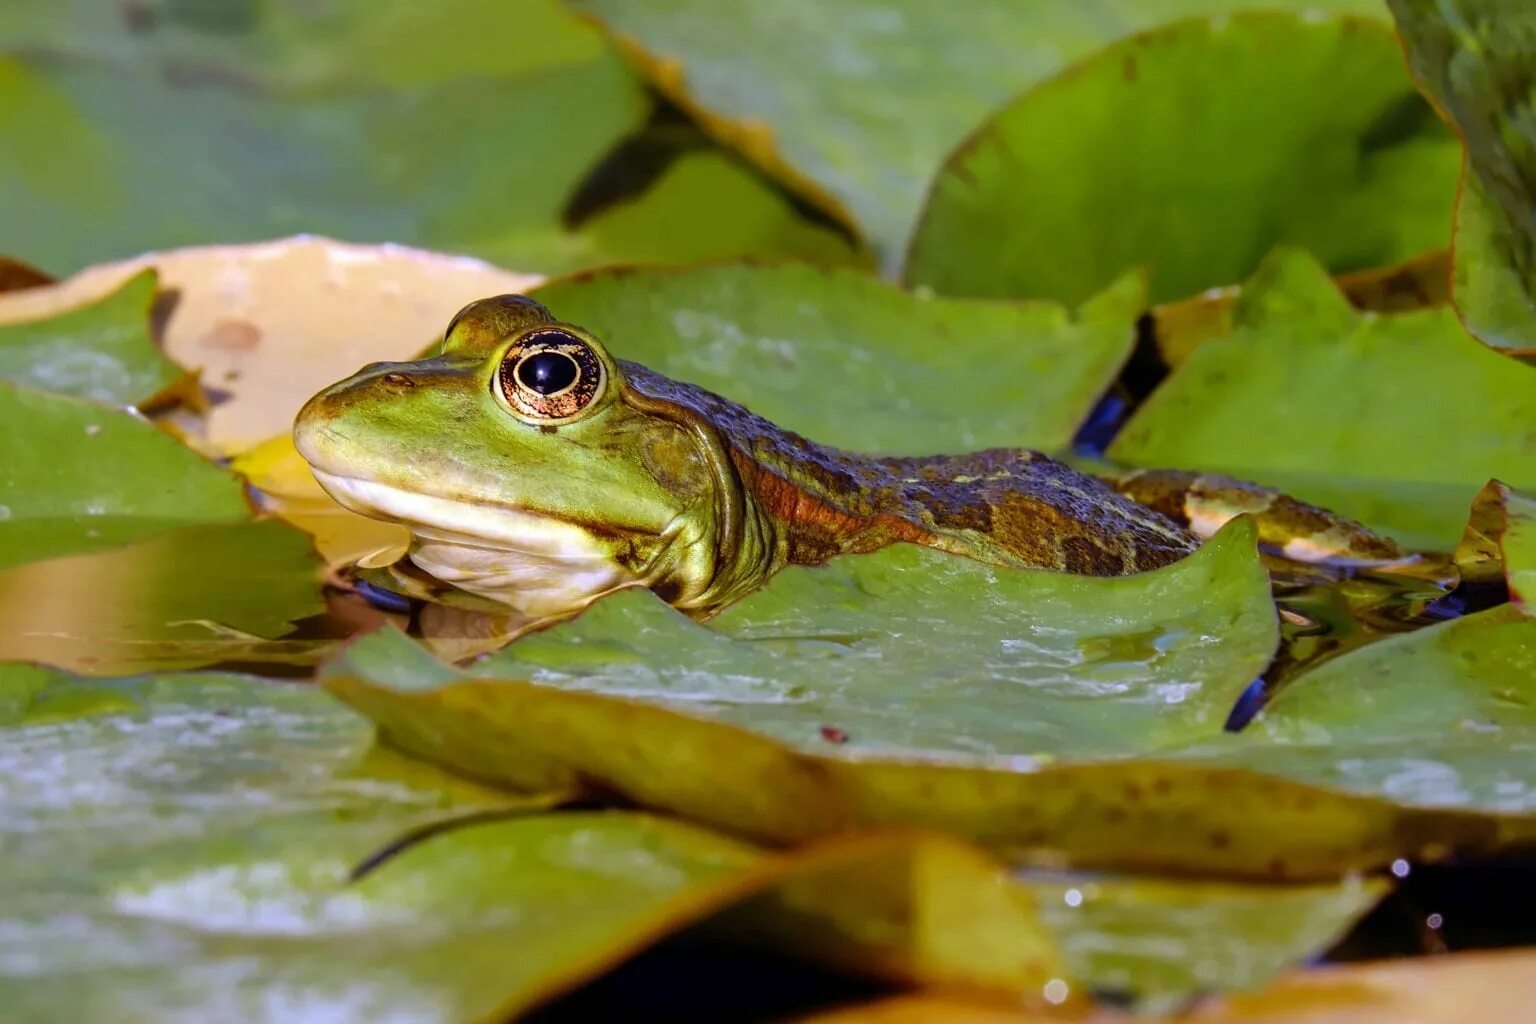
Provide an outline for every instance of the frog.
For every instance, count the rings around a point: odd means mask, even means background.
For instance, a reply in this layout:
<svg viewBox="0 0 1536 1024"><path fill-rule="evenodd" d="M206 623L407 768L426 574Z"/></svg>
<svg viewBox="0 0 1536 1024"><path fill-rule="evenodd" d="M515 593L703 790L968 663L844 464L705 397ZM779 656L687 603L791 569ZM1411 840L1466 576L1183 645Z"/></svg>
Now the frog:
<svg viewBox="0 0 1536 1024"><path fill-rule="evenodd" d="M736 401L614 356L592 332L559 320L535 298L511 294L477 300L454 315L436 349L417 360L373 363L313 396L296 416L293 442L323 489L348 510L405 525L411 534L408 561L432 578L511 609L530 623L558 622L621 588L643 587L694 619L706 619L760 588L780 570L908 542L999 566L1109 577L1156 570L1186 556L1234 516L1247 513L1258 522L1260 542L1294 559L1386 562L1403 556L1395 544L1350 520L1253 483L1170 469L1092 475L1029 447L914 456L856 453L814 441L757 415Z"/></svg>

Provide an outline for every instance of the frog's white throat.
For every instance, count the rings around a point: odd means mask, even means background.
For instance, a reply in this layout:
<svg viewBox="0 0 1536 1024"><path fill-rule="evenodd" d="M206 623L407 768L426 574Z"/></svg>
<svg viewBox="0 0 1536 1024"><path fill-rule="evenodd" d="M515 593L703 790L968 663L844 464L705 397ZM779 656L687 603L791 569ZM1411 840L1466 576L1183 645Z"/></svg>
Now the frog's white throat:
<svg viewBox="0 0 1536 1024"><path fill-rule="evenodd" d="M409 559L429 575L472 593L504 603L529 618L556 617L574 613L607 593L629 586L644 585L644 581L616 560L609 546L577 524L502 506L489 506L413 492L374 481L312 470L321 486L343 506L362 515L402 523L414 536Z"/></svg>

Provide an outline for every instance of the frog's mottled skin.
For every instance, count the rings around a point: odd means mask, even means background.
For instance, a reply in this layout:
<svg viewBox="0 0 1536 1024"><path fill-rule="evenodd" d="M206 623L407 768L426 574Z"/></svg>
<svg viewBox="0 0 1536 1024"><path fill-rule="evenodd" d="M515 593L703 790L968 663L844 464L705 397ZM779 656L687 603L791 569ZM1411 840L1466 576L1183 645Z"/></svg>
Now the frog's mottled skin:
<svg viewBox="0 0 1536 1024"><path fill-rule="evenodd" d="M787 564L817 564L837 554L871 551L894 542L914 542L999 565L1111 576L1156 568L1184 556L1230 515L1279 499L1271 492L1238 484L1236 492L1190 474L1132 475L1116 483L1147 503L1134 502L1106 484L1031 450L995 449L969 454L903 458L865 456L823 446L778 427L726 398L610 356L597 340L520 295L472 303L451 324L440 355L412 362L372 365L314 397L297 417L295 441L323 486L348 508L404 523L413 532L412 560L423 570L467 590L502 601L533 619L567 616L614 588L645 585L679 608L707 616L751 591ZM602 379L582 375L589 403L572 414L570 394L548 422L508 403L544 399L517 383L515 361L551 339L582 356ZM1292 501L1334 547L1352 530L1375 542L1363 528ZM1195 522L1193 533L1173 519Z"/></svg>

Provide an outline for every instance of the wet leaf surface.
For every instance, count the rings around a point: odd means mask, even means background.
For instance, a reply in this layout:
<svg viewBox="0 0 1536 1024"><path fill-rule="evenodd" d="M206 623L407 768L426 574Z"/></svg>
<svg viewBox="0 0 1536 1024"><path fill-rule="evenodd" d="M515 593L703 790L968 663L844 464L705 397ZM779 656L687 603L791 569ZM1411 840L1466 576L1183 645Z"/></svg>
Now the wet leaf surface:
<svg viewBox="0 0 1536 1024"><path fill-rule="evenodd" d="M771 5L732 4L728 19L706 0L669 0L642 8L616 0L583 0L573 6L601 23L645 76L664 94L695 114L709 131L813 200L857 226L869 237L883 265L892 270L900 258L929 180L970 129L1005 101L1110 41L1186 15L1219 14L1256 5L1237 0L1121 0L1093 5L1027 5L978 0L940 9L917 0L825 4L802 0ZM1382 6L1372 0L1336 0L1304 6L1382 16Z"/></svg>
<svg viewBox="0 0 1536 1024"><path fill-rule="evenodd" d="M998 446L1063 447L1118 370L1134 344L1133 324L1145 299L1139 280L1129 275L1072 313L1054 303L998 303L924 297L900 291L854 271L742 265L681 270L612 271L551 282L535 292L557 317L595 331L617 355L747 404L753 411L818 441L856 450L917 454Z"/></svg>
<svg viewBox="0 0 1536 1024"><path fill-rule="evenodd" d="M0 378L44 390L117 404L136 405L168 388L186 373L162 354L150 332L150 318L156 292L156 279L153 273L141 273L128 280L116 291L97 302L51 318L0 325Z"/></svg>
<svg viewBox="0 0 1536 1024"><path fill-rule="evenodd" d="M1389 0L1416 79L1466 143L1467 170L1458 205L1455 236L1454 298L1470 330L1489 345L1523 351L1536 348L1536 219L1529 198L1536 185L1536 90L1528 71L1536 52L1536 14L1520 5L1487 4L1469 0Z"/></svg>
<svg viewBox="0 0 1536 1024"><path fill-rule="evenodd" d="M1493 476L1518 487L1536 485L1536 451L1531 444L1531 424L1536 421L1536 371L1478 346L1448 308L1374 317L1354 311L1313 259L1292 249L1270 256L1244 289L1232 335L1203 344L1133 417L1108 451L1111 458L1133 465L1219 471L1271 485L1395 534L1411 545L1449 550L1459 539L1473 495Z"/></svg>
<svg viewBox="0 0 1536 1024"><path fill-rule="evenodd" d="M1499 952L1373 962L1297 972L1261 993L1212 1002L1174 1019L1181 1024L1372 1024L1386 1020L1408 1024L1472 1024L1491 1019L1518 1019L1535 995L1531 980L1536 956L1522 951ZM796 1017L797 1024L1039 1024L1060 1018L1022 1011L996 1003L964 1002L938 995L906 995Z"/></svg>
<svg viewBox="0 0 1536 1024"><path fill-rule="evenodd" d="M1049 297L1076 303L1131 266L1148 265L1155 302L1240 280L1277 243L1305 245L1336 271L1391 264L1444 243L1459 159L1456 143L1415 95L1389 27L1356 19L1256 13L1180 23L1109 47L1073 70L1043 83L1006 106L951 156L934 182L903 271L907 280L950 294ZM1190 167L1220 169L1191 175Z"/></svg>
<svg viewBox="0 0 1536 1024"><path fill-rule="evenodd" d="M1327 876L1408 856L1443 857L1450 849L1493 849L1536 836L1536 817L1505 785L1515 765L1494 750L1456 788L1404 786L1391 758L1365 764L1351 750L1281 745L1257 734L1223 738L1220 720L1271 644L1267 618L1252 647L1224 666L1215 692L1157 686L1161 671L1186 682L1197 669L1177 655L1181 640L1200 646L1243 633L1206 594L1225 575L1228 587L1255 570L1249 528L1239 523L1195 557L1156 573L1110 581L1084 604L1102 608L1113 591L1172 584L1213 618L1205 633L1193 624L1172 635L1168 659L1109 603L1103 664L1090 664L1064 689L1046 689L1060 668L1051 651L1031 652L1030 644L1052 626L1050 605L1037 604L1009 636L966 633L978 613L965 588L927 574L911 585L913 598L947 613L928 617L924 641L958 631L956 647L893 678L895 644L882 645L858 634L857 587L815 595L818 625L773 626L750 642L762 652L745 658L715 633L671 615L672 629L656 637L604 628L603 614L625 610L617 597L557 631L534 636L471 668L474 679L433 660L397 632L382 632L352 646L325 670L326 686L376 721L393 744L476 777L519 789L583 785L778 843L863 825L904 823L943 828L1016 856L1048 851L1081 864L1283 878ZM1031 692L963 688L1002 661L1025 680L1036 657ZM721 618L725 632L774 595L776 583ZM1124 661L1149 660L1156 666L1144 683ZM1021 579L1049 593L1051 576L1019 573ZM812 570L801 576L811 588L831 574ZM878 594L884 608L901 600L898 590ZM879 566L877 554L852 561Z"/></svg>
<svg viewBox="0 0 1536 1024"><path fill-rule="evenodd" d="M114 547L186 524L241 522L251 515L239 478L193 452L136 414L82 399L51 394L0 381L0 436L27 439L27 443L9 448L0 475L0 567Z"/></svg>

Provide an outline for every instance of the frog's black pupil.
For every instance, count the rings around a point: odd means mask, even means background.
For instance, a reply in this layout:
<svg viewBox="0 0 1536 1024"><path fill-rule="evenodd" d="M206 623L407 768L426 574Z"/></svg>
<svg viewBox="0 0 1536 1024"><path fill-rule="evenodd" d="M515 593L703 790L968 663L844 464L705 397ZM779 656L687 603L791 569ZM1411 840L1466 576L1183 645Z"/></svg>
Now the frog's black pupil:
<svg viewBox="0 0 1536 1024"><path fill-rule="evenodd" d="M580 371L574 359L568 355L555 351L546 351L533 354L524 359L517 368L518 380L526 387L542 395L549 395L563 390L575 382Z"/></svg>

